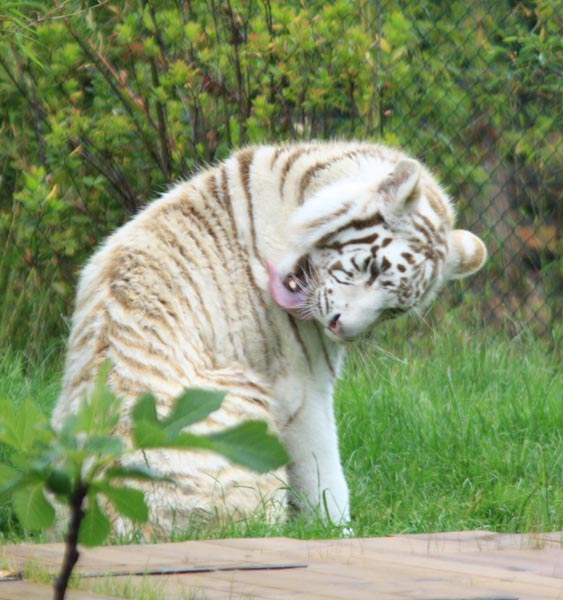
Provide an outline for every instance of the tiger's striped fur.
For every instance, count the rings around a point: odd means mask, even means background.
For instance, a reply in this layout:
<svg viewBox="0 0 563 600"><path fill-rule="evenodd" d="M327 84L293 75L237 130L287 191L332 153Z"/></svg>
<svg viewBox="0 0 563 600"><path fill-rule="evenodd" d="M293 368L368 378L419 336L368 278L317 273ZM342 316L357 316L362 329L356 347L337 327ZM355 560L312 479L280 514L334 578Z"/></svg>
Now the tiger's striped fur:
<svg viewBox="0 0 563 600"><path fill-rule="evenodd" d="M216 506L228 513L253 511L265 500L269 511L285 503L286 480L293 490L291 503L322 510L336 524L349 519L348 491L340 463L332 400L333 386L340 371L346 342L366 333L379 321L427 304L446 280L471 274L481 267L487 254L483 242L468 232L452 230L454 217L449 199L426 169L397 150L378 145L351 142L251 147L237 152L226 161L174 187L112 235L84 268L80 281L67 354L63 390L53 416L55 425L76 408L106 358L113 364L108 383L125 401L119 432L126 440L131 431L127 413L137 396L150 389L157 397L159 414L166 414L172 399L187 387L215 388L229 392L221 408L196 427L197 431L214 431L251 418L265 419L286 445L292 461L287 470L260 476L232 465L222 457L206 453L152 452L146 456L152 467L174 478L174 487L155 487L149 494L152 521L166 533L196 510L213 511Z"/></svg>

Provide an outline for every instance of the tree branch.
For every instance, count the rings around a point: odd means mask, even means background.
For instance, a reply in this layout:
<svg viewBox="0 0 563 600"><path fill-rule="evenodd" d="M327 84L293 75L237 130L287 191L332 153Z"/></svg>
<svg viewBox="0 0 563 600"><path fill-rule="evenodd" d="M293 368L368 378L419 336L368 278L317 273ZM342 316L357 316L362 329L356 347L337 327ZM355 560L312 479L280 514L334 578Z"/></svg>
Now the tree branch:
<svg viewBox="0 0 563 600"><path fill-rule="evenodd" d="M88 486L82 483L80 483L70 498L71 504L71 518L67 535L65 541L65 552L61 572L54 585L54 600L64 600L71 574L79 558L78 540L80 525L85 515L83 504L88 492Z"/></svg>
<svg viewBox="0 0 563 600"><path fill-rule="evenodd" d="M146 136L132 106L142 111L146 118L150 119L150 115L145 101L134 93L122 80L119 75L109 61L95 48L90 40L86 42L76 31L70 22L67 16L60 12L63 20L69 32L84 52L97 68L118 98L124 108L130 117L143 142L144 145L150 155L166 176L166 168L159 154L155 152L150 140ZM61 11L63 10L57 0L54 1L55 6Z"/></svg>

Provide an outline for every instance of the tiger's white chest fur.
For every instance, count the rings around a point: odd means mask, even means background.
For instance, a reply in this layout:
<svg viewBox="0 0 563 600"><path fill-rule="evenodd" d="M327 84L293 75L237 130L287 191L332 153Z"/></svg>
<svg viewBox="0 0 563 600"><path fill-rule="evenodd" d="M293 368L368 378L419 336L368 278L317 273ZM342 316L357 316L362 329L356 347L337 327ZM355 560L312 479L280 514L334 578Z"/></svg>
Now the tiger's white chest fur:
<svg viewBox="0 0 563 600"><path fill-rule="evenodd" d="M468 232L452 231L453 212L448 199L427 170L397 151L381 146L357 143L311 144L247 148L220 165L176 186L112 235L86 266L81 277L66 362L63 390L53 417L54 424L75 408L106 358L113 362L109 383L126 401L119 434L129 436L127 412L138 395L149 389L156 395L162 415L168 410L171 399L187 387L218 388L229 392L223 406L197 427L206 432L253 418L266 419L285 443L291 458L288 474L292 502L305 510L318 510L337 524L349 519L348 490L341 467L331 394L342 363L345 343L368 333L379 321L427 305L446 280L470 274L480 268L487 254L481 241ZM149 498L152 519L166 532L198 509L211 512L216 506L230 512L253 512L263 500L268 513L276 501L284 505L285 472L259 476L229 464L224 458L204 453L157 452L147 455L152 467L173 476L176 486L155 488Z"/></svg>

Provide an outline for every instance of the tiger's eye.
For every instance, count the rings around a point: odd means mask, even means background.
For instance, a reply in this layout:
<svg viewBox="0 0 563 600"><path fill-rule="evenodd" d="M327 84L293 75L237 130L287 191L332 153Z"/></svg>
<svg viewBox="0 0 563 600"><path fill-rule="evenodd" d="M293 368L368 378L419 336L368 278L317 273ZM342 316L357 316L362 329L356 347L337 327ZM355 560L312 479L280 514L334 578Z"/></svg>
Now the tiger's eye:
<svg viewBox="0 0 563 600"><path fill-rule="evenodd" d="M285 287L294 293L298 291L300 288L294 275L290 274L286 278L284 282Z"/></svg>

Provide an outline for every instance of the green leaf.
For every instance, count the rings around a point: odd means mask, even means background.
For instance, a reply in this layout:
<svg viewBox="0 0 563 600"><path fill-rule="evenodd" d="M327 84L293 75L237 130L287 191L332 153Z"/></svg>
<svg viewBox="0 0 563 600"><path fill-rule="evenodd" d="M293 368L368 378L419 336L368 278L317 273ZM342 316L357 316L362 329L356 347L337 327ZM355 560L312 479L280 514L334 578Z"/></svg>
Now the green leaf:
<svg viewBox="0 0 563 600"><path fill-rule="evenodd" d="M20 472L6 464L0 464L0 487L20 476Z"/></svg>
<svg viewBox="0 0 563 600"><path fill-rule="evenodd" d="M166 432L162 429L160 425L156 425L147 421L139 421L134 423L133 428L133 439L136 447L141 449L146 448L150 448L167 447L167 439Z"/></svg>
<svg viewBox="0 0 563 600"><path fill-rule="evenodd" d="M182 433L171 439L166 439L162 447L182 449L194 449L215 450L213 442L209 439L207 437L189 433Z"/></svg>
<svg viewBox="0 0 563 600"><path fill-rule="evenodd" d="M219 408L225 396L224 392L211 391L196 389L191 389L186 391L176 399L170 414L163 422L169 436L175 436L185 427L205 419L209 414Z"/></svg>
<svg viewBox="0 0 563 600"><path fill-rule="evenodd" d="M72 449L77 449L77 441L76 437L78 420L76 413L73 412L66 415L63 420L59 435L60 442L65 447Z"/></svg>
<svg viewBox="0 0 563 600"><path fill-rule="evenodd" d="M72 491L72 484L71 479L65 471L58 469L51 471L46 482L46 486L49 491L59 496L64 496L69 497Z"/></svg>
<svg viewBox="0 0 563 600"><path fill-rule="evenodd" d="M120 438L113 436L107 436L93 435L87 439L84 445L84 450L92 453L110 456L119 456L123 455L124 445Z"/></svg>
<svg viewBox="0 0 563 600"><path fill-rule="evenodd" d="M219 408L225 394L221 392L200 390L188 390L177 398L168 417L162 421L158 419L155 396L148 394L142 395L133 407L131 414L133 421L133 438L137 447L142 448L175 447L174 440L185 427L206 418L210 413Z"/></svg>
<svg viewBox="0 0 563 600"><path fill-rule="evenodd" d="M104 474L106 480L117 479L124 480L129 479L141 481L147 481L151 482L156 481L168 480L169 478L163 476L152 470L142 466L114 466L107 468Z"/></svg>
<svg viewBox="0 0 563 600"><path fill-rule="evenodd" d="M29 399L25 399L21 404L2 400L0 404L0 413L2 416L2 421L0 425L0 441L17 449L19 453L26 452L32 449L35 444L41 439L46 437L39 432L41 428L45 426L48 421L46 415L42 412L37 403Z"/></svg>
<svg viewBox="0 0 563 600"><path fill-rule="evenodd" d="M4 482L0 487L0 505L5 504L13 500L13 495L19 490L23 488L28 488L31 484L36 482L35 477L24 473L17 473L13 478Z"/></svg>
<svg viewBox="0 0 563 600"><path fill-rule="evenodd" d="M283 446L275 436L268 433L266 423L259 421L248 421L236 427L204 437L211 443L214 450L241 465L259 472L265 472L280 467L288 462L288 456Z"/></svg>
<svg viewBox="0 0 563 600"><path fill-rule="evenodd" d="M94 546L102 544L111 531L111 526L109 520L99 507L98 501L93 492L88 498L88 504L85 516L80 525L78 540L80 544L88 546Z"/></svg>
<svg viewBox="0 0 563 600"><path fill-rule="evenodd" d="M44 494L44 482L38 482L33 485L25 487L16 491L13 496L13 504L15 512L23 527L30 529L45 529L51 526L55 518L55 510Z"/></svg>
<svg viewBox="0 0 563 600"><path fill-rule="evenodd" d="M78 407L76 421L73 425L74 427L74 432L84 432L90 435L106 435L111 433L117 424L119 419L119 409L122 403L105 384L111 365L109 361L105 361L100 368L95 385L89 396L83 398Z"/></svg>
<svg viewBox="0 0 563 600"><path fill-rule="evenodd" d="M144 494L142 491L122 486L118 487L113 486L106 482L99 482L95 485L114 505L118 512L133 521L139 523L145 523L148 519L148 509L144 498Z"/></svg>
<svg viewBox="0 0 563 600"><path fill-rule="evenodd" d="M156 398L151 394L142 394L133 407L131 414L134 423L142 421L148 422L152 424L159 424L156 408Z"/></svg>
<svg viewBox="0 0 563 600"><path fill-rule="evenodd" d="M201 436L187 433L183 433L168 442L168 447L187 449L205 449L214 451L245 467L261 472L265 472L280 467L288 462L288 457L284 448L277 438L267 432L267 425L261 421L249 421L230 429L209 435Z"/></svg>

